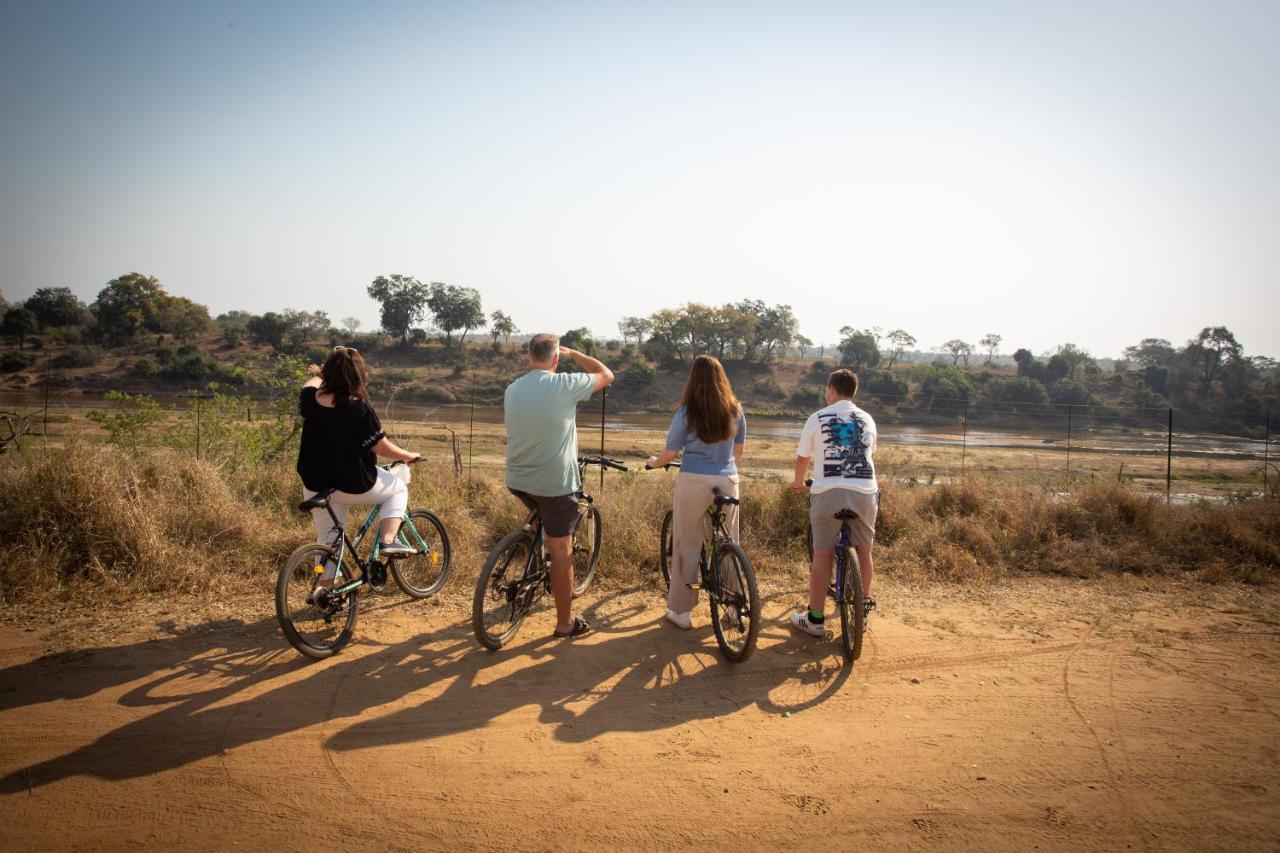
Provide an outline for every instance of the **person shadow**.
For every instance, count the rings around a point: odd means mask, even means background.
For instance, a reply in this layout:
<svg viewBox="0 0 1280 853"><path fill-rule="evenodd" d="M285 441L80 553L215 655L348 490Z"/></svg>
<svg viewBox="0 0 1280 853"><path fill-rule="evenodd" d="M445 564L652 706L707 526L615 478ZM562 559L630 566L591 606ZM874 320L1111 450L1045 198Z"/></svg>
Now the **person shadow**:
<svg viewBox="0 0 1280 853"><path fill-rule="evenodd" d="M853 673L830 645L809 644L795 637L775 619L764 619L756 653L743 664L729 664L718 654L709 625L684 632L649 616L640 621L635 605L617 608L634 590L623 590L596 601L584 614L604 637L570 643L541 638L458 662L440 675L453 678L443 692L393 713L353 724L325 740L326 749L347 751L441 737L477 729L516 709L537 705L539 722L554 727L554 737L562 742L583 743L608 732L650 732L731 714L753 705L768 713L796 712L814 707L837 693ZM532 662L494 679L484 670L511 658L527 656Z"/></svg>
<svg viewBox="0 0 1280 853"><path fill-rule="evenodd" d="M67 753L0 776L0 794L26 791L80 774L115 781L149 776L311 727L361 717L382 706L396 706L390 713L358 721L323 740L323 749L341 751L434 738L477 729L508 712L532 704L560 742L583 742L610 731L647 731L729 714L753 704L772 713L814 706L838 692L850 675L837 656L790 640L776 643L778 626L766 622L760 638L772 645L739 666L725 663L708 639L710 627L681 632L645 615L651 601L641 602L631 589L599 598L586 612L599 634L574 643L541 636L491 654L477 647L468 620L384 646L358 639L342 656L313 663L284 648L274 619L247 624L232 619L172 633L172 637L127 648L149 647L139 663L148 672L164 671L118 698L121 706L159 708ZM138 664L114 672L86 672L85 679L54 687L59 666L77 665L76 653L64 653L0 671L0 685L39 685L5 693L8 708L86 696L139 678ZM416 702L416 698L444 683L443 691ZM121 650L94 649L89 660Z"/></svg>

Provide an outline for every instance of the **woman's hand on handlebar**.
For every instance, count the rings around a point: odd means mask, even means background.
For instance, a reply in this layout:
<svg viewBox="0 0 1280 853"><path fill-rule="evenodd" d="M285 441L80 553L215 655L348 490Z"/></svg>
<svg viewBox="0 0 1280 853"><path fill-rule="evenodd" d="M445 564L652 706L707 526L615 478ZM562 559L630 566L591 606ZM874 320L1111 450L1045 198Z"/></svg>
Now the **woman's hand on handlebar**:
<svg viewBox="0 0 1280 853"><path fill-rule="evenodd" d="M679 454L679 450L665 450L657 455L652 455L646 459L645 467L649 469L664 468L669 467Z"/></svg>

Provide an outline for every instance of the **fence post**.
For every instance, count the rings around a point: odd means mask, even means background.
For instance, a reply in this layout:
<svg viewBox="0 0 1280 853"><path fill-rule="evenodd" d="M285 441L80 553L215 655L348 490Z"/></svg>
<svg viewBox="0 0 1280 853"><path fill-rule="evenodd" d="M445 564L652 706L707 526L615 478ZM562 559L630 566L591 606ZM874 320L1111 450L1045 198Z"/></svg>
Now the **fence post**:
<svg viewBox="0 0 1280 853"><path fill-rule="evenodd" d="M475 395L475 374L473 370L471 379L470 398L469 434L468 439L468 456L467 475L469 481L472 477L472 461L473 455L474 433Z"/></svg>
<svg viewBox="0 0 1280 853"><path fill-rule="evenodd" d="M46 367L44 387L43 416L43 427L42 431L43 443L43 448L47 452L48 446L47 442L48 436L48 418L49 396L49 387L51 376L51 353L46 353Z"/></svg>
<svg viewBox="0 0 1280 853"><path fill-rule="evenodd" d="M1268 468L1269 462L1270 417L1269 405L1265 411L1264 455L1263 464L1263 498L1268 497L1270 493L1268 488L1269 480Z"/></svg>
<svg viewBox="0 0 1280 853"><path fill-rule="evenodd" d="M605 425L607 404L608 388L607 386L602 390L601 403L600 444L600 453L601 457L605 457ZM604 487L605 465L599 466L599 490L603 495Z"/></svg>
<svg viewBox="0 0 1280 853"><path fill-rule="evenodd" d="M1070 482L1071 470L1070 465L1072 429L1073 411L1073 404L1068 404L1068 408L1067 412L1068 416L1067 420L1066 443L1066 469L1067 485L1070 489Z"/></svg>
<svg viewBox="0 0 1280 853"><path fill-rule="evenodd" d="M201 397L197 391L195 397L196 429L195 453L198 462L200 459L201 433Z"/></svg>
<svg viewBox="0 0 1280 853"><path fill-rule="evenodd" d="M1166 492L1166 504L1170 504L1171 498L1172 449L1174 409L1169 406L1168 413L1167 440Z"/></svg>
<svg viewBox="0 0 1280 853"><path fill-rule="evenodd" d="M967 424L969 409L969 402L966 396L962 424L962 463L961 468L963 477L965 473L967 445Z"/></svg>

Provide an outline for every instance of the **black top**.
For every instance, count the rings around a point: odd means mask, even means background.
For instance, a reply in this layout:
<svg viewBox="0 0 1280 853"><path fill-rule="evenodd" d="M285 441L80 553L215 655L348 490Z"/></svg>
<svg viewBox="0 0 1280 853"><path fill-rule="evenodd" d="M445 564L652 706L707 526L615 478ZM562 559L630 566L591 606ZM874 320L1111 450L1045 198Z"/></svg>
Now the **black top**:
<svg viewBox="0 0 1280 853"><path fill-rule="evenodd" d="M366 402L357 400L337 407L326 407L316 401L316 387L306 387L301 390L299 406L303 424L297 470L306 488L318 492L334 488L345 493L360 494L372 488L377 479L376 456L372 449L385 435L377 415Z"/></svg>

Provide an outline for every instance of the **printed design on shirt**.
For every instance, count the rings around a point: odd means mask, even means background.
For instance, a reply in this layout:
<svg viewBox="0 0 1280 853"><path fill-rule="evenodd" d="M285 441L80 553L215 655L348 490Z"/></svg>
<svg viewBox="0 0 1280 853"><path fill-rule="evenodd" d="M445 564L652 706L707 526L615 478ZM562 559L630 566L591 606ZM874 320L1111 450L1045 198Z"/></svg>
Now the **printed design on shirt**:
<svg viewBox="0 0 1280 853"><path fill-rule="evenodd" d="M819 415L820 429L823 441L823 478L871 479L875 476L868 452L868 443L865 430L866 421L852 412L849 420L843 420L836 412Z"/></svg>
<svg viewBox="0 0 1280 853"><path fill-rule="evenodd" d="M361 442L361 446L363 450L369 450L383 438L385 437L385 431L379 430Z"/></svg>

